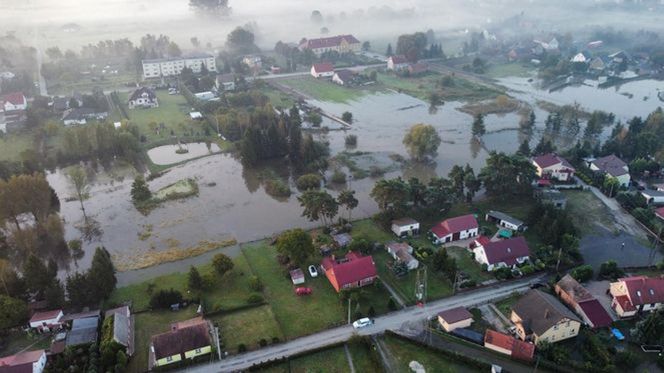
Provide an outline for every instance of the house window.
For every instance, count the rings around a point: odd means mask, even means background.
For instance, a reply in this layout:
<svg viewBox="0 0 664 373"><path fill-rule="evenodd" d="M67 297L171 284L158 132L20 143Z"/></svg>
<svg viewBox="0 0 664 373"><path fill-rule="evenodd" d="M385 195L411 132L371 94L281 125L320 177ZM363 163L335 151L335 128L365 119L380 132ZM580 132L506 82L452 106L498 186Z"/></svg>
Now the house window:
<svg viewBox="0 0 664 373"><path fill-rule="evenodd" d="M201 353L201 349L199 348L198 348L194 351L198 354L199 353Z"/></svg>
<svg viewBox="0 0 664 373"><path fill-rule="evenodd" d="M168 356L167 358L166 356L166 361L169 362L173 361L172 360L172 356Z"/></svg>

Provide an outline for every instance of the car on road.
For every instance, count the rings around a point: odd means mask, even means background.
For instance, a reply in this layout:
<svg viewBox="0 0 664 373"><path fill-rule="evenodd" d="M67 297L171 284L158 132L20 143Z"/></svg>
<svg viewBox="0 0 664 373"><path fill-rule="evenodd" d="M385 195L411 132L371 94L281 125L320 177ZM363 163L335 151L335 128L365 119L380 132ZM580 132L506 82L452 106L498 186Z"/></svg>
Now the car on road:
<svg viewBox="0 0 664 373"><path fill-rule="evenodd" d="M353 322L353 327L356 329L364 328L373 324L373 322L371 319L367 318L362 318Z"/></svg>
<svg viewBox="0 0 664 373"><path fill-rule="evenodd" d="M308 270L310 274L311 277L314 278L318 276L318 272L315 266L314 265L310 265L308 268Z"/></svg>
<svg viewBox="0 0 664 373"><path fill-rule="evenodd" d="M305 295L309 295L312 293L312 289L307 287L297 287L295 290L296 295L300 296Z"/></svg>

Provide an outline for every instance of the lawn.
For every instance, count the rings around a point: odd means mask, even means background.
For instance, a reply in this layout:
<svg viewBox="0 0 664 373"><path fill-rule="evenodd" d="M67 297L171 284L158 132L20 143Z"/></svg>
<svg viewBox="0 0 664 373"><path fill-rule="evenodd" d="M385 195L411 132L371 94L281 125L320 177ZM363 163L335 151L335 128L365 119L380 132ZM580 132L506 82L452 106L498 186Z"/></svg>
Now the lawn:
<svg viewBox="0 0 664 373"><path fill-rule="evenodd" d="M376 352L372 352L371 348L373 347L368 344L362 343L348 343L348 347L352 358L354 367L356 372L383 372L384 370L382 365Z"/></svg>
<svg viewBox="0 0 664 373"><path fill-rule="evenodd" d="M285 337L289 339L323 330L345 322L345 308L341 303L338 295L330 284L325 276L319 275L315 280L306 274L306 282L302 285L312 288L313 294L309 296L295 296L294 291L294 286L290 280L287 270L278 264L276 250L264 244L258 244L250 246L245 246L242 250L253 271L261 280L265 287L263 292L271 306L276 319L281 326Z"/></svg>
<svg viewBox="0 0 664 373"><path fill-rule="evenodd" d="M155 108L141 108L129 109L125 106L130 93L119 93L118 95L120 100L123 104L129 117L129 121L139 127L140 133L146 136L148 143L155 143L169 140L173 134L180 137L204 136L205 130L207 123L204 121L194 121L189 118L188 113L192 110L183 95L170 95L164 91L156 91L159 102L159 107ZM156 129L163 124L164 128L160 130Z"/></svg>
<svg viewBox="0 0 664 373"><path fill-rule="evenodd" d="M497 308L505 317L509 319L511 315L512 308L517 302L520 299L521 295L517 294L513 294L508 297L504 299L494 303Z"/></svg>
<svg viewBox="0 0 664 373"><path fill-rule="evenodd" d="M611 231L616 231L615 223L609 210L591 191L564 191L567 198L567 206L575 226L577 227L582 235L592 234L596 232L598 225L602 225L607 229Z"/></svg>
<svg viewBox="0 0 664 373"><path fill-rule="evenodd" d="M51 95L70 95L74 92L79 92L86 93L90 92L95 88L101 88L107 91L118 89L125 88L127 83L136 84L136 73L124 73L126 74L110 75L104 76L102 80L100 76L94 77L98 80L93 81L91 77L84 77L77 81L55 82L48 81L48 93Z"/></svg>
<svg viewBox="0 0 664 373"><path fill-rule="evenodd" d="M447 251L449 255L455 258L458 268L472 280L479 284L485 281L495 279L489 272L483 271L481 266L473 258L470 251L468 249L460 247L448 247Z"/></svg>
<svg viewBox="0 0 664 373"><path fill-rule="evenodd" d="M0 131L0 161L17 161L22 160L20 156L22 152L33 148L33 142L32 135L28 133L10 134L3 134Z"/></svg>
<svg viewBox="0 0 664 373"><path fill-rule="evenodd" d="M409 365L411 361L416 361L423 365L427 372L448 373L475 372L476 370L457 361L453 361L445 356L436 353L417 345L392 336L385 336L384 341L389 350L389 354L394 358L398 365L400 372L407 372L411 371Z"/></svg>
<svg viewBox="0 0 664 373"><path fill-rule="evenodd" d="M169 331L171 323L185 320L196 317L196 306L190 306L189 308L176 312L169 311L149 312L135 314L135 354L129 361L127 371L134 373L145 372L148 368L148 356L151 337L153 335Z"/></svg>
<svg viewBox="0 0 664 373"><path fill-rule="evenodd" d="M25 349L33 350L38 349L47 349L51 343L51 337L48 335L43 336L39 335L32 335L21 330L17 331L8 332L8 334L4 334L0 333L0 337L2 338L2 342L0 345L0 356L6 356L15 354Z"/></svg>
<svg viewBox="0 0 664 373"><path fill-rule="evenodd" d="M354 238L363 238L375 242L379 242L383 243L391 241L394 241L398 238L391 232L386 230L379 226L376 222L371 219L363 219L365 220L356 221L352 223L353 225L352 229L351 234Z"/></svg>
<svg viewBox="0 0 664 373"><path fill-rule="evenodd" d="M391 89L428 101L431 93L435 91L440 95L442 100L449 101L483 100L493 98L505 92L498 89L488 87L457 76L450 76L450 83L442 87L438 84L443 75L435 72L430 72L421 76L415 77L403 77L390 73L378 72L378 79L379 85Z"/></svg>
<svg viewBox="0 0 664 373"><path fill-rule="evenodd" d="M264 373L316 373L320 372L331 373L345 373L350 371L349 364L343 346L340 346L297 357L288 361L259 370ZM356 372L374 372L359 370L356 364Z"/></svg>
<svg viewBox="0 0 664 373"><path fill-rule="evenodd" d="M272 343L273 337L283 341L283 335L276 321L269 305L263 305L257 307L227 314L212 315L209 319L218 324L221 336L221 343L226 347L221 349L233 353L237 352L238 345L243 344L250 350L259 348L259 340L263 338L269 343Z"/></svg>
<svg viewBox="0 0 664 373"><path fill-rule="evenodd" d="M310 76L290 78L279 80L280 83L316 100L341 103L356 100L367 94L367 91L357 88L351 88L339 86L330 80L322 79L317 79Z"/></svg>
<svg viewBox="0 0 664 373"><path fill-rule="evenodd" d="M273 107L277 108L281 107L282 108L290 108L295 104L295 100L290 96L285 93L274 88L270 86L266 85L266 86L260 89L261 93L262 93L269 97L270 102Z"/></svg>
<svg viewBox="0 0 664 373"><path fill-rule="evenodd" d="M535 68L527 66L521 63L515 62L510 63L500 64L490 64L490 65L487 71L484 75L485 76L496 79L500 78L513 77L527 77L531 76Z"/></svg>

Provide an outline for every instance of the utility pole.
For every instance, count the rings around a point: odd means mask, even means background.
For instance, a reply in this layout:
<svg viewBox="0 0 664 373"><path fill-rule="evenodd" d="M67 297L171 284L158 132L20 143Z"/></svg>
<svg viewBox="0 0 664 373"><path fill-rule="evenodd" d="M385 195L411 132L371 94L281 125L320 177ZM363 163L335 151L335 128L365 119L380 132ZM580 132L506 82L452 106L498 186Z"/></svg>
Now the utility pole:
<svg viewBox="0 0 664 373"><path fill-rule="evenodd" d="M559 250L557 262L556 267L556 272L558 272L560 262L561 260L562 248L562 246Z"/></svg>
<svg viewBox="0 0 664 373"><path fill-rule="evenodd" d="M351 299L349 294L348 303L348 324L352 323L351 322Z"/></svg>

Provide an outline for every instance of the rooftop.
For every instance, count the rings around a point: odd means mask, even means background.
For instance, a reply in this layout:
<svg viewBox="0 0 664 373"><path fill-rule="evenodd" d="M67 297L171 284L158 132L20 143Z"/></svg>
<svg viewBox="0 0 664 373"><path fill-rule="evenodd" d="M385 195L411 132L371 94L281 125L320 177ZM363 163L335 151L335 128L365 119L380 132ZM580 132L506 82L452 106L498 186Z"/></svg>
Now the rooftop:
<svg viewBox="0 0 664 373"><path fill-rule="evenodd" d="M612 176L616 177L628 174L627 164L615 155L612 154L607 156L596 159L591 163L601 171L609 174Z"/></svg>
<svg viewBox="0 0 664 373"><path fill-rule="evenodd" d="M419 223L417 221L413 219L408 217L403 217L405 218L396 219L392 221L392 225L403 226L417 224Z"/></svg>
<svg viewBox="0 0 664 373"><path fill-rule="evenodd" d="M155 359L157 360L207 346L211 345L208 324L203 320L192 323L194 325L185 326L172 330L168 332L152 336L152 346L154 350Z"/></svg>
<svg viewBox="0 0 664 373"><path fill-rule="evenodd" d="M317 63L312 65L315 72L321 73L326 72L330 72L334 71L334 67L333 64L329 63Z"/></svg>
<svg viewBox="0 0 664 373"><path fill-rule="evenodd" d="M619 279L619 281L624 282L626 288L630 299L633 305L639 305L657 303L664 303L664 278L653 278L645 276L636 276L632 277Z"/></svg>
<svg viewBox="0 0 664 373"><path fill-rule="evenodd" d="M484 245L483 246L489 264L504 263L511 266L517 263L517 259L523 257L530 256L530 250L524 237L520 236L512 238L498 241L492 241Z"/></svg>
<svg viewBox="0 0 664 373"><path fill-rule="evenodd" d="M554 153L547 154L541 155L533 158L533 162L541 168L546 168L555 165L560 164L565 167L569 168L574 169L572 165L568 161Z"/></svg>
<svg viewBox="0 0 664 373"><path fill-rule="evenodd" d="M458 322L463 320L472 319L472 315L466 308L462 307L458 307L446 310L439 313L438 316L448 323L450 324Z"/></svg>
<svg viewBox="0 0 664 373"><path fill-rule="evenodd" d="M360 43L359 40L352 35L348 35L341 35L329 37L313 39L305 40L300 45L300 49L314 49L336 47L342 44L343 40L349 44L355 44Z"/></svg>
<svg viewBox="0 0 664 373"><path fill-rule="evenodd" d="M474 229L479 227L478 223L473 214L465 215L444 220L430 229L432 233L439 237L444 237L448 235L466 230Z"/></svg>
<svg viewBox="0 0 664 373"><path fill-rule="evenodd" d="M578 303L594 299L593 295L579 283L571 275L567 274L556 284L560 288L571 297L572 297L575 302Z"/></svg>
<svg viewBox="0 0 664 373"><path fill-rule="evenodd" d="M499 220L505 221L514 225L519 226L523 225L525 223L524 222L500 211L491 210L486 214L489 216Z"/></svg>
<svg viewBox="0 0 664 373"><path fill-rule="evenodd" d="M568 319L580 322L580 319L575 315L553 296L538 290L530 290L522 297L517 302L513 308L513 310L521 319L526 330L541 335L563 319Z"/></svg>
<svg viewBox="0 0 664 373"><path fill-rule="evenodd" d="M586 316L592 323L594 328L608 327L612 324L613 320L607 312L605 308L601 305L599 301L593 298L593 299L579 303L579 307L582 309Z"/></svg>
<svg viewBox="0 0 664 373"><path fill-rule="evenodd" d="M344 260L337 260L327 257L323 259L321 264L325 271L332 271L340 287L344 285L359 281L368 278L377 276L377 273L373 259L371 256L362 256L353 252L349 252Z"/></svg>

